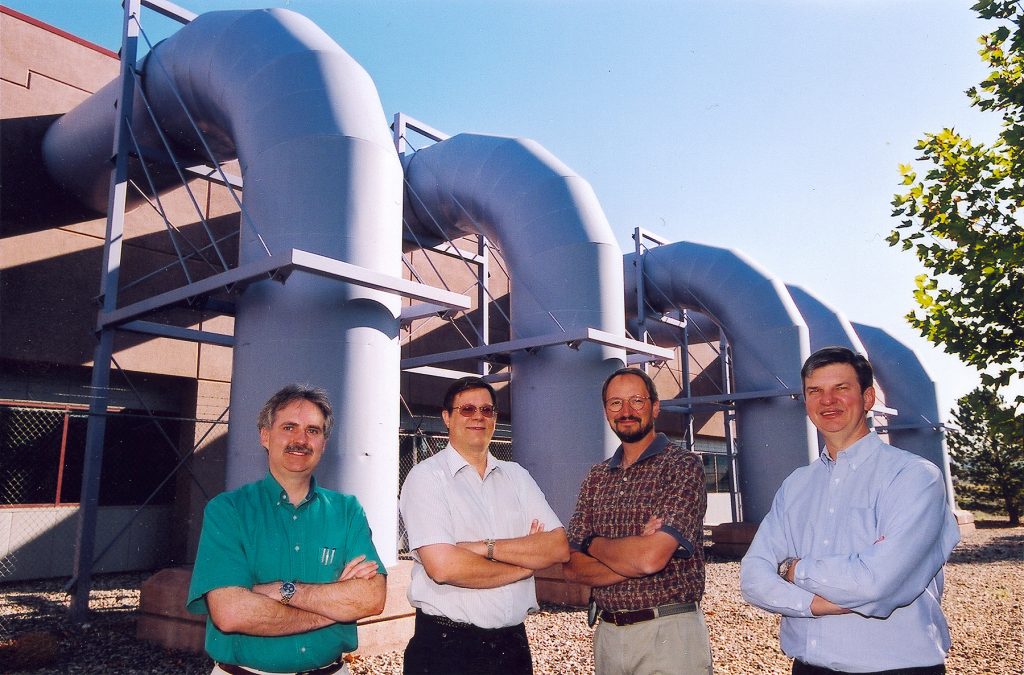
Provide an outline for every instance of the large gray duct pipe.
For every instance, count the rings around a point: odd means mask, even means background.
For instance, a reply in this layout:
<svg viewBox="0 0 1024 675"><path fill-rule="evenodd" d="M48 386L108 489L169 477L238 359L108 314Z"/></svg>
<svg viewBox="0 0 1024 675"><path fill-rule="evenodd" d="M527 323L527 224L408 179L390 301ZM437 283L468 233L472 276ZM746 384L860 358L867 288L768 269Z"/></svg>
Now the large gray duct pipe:
<svg viewBox="0 0 1024 675"><path fill-rule="evenodd" d="M890 420L889 437L891 444L925 458L937 465L942 471L946 481L947 494L951 508L956 508L948 457L939 409L935 384L914 352L881 328L854 323L854 328L867 349L877 379L887 393L889 405L898 410L898 415Z"/></svg>
<svg viewBox="0 0 1024 675"><path fill-rule="evenodd" d="M427 238L437 238L440 231L450 238L478 232L499 244L513 282L511 296L511 331L513 340L592 328L623 336L621 251L590 185L534 141L463 133L417 152L406 163L408 218L410 228ZM576 351L560 344L531 353L519 351L512 354L512 406L516 460L532 473L558 515L568 524L580 482L589 467L605 458L617 443L604 419L599 392L605 376L625 362L624 350L586 342Z"/></svg>
<svg viewBox="0 0 1024 675"><path fill-rule="evenodd" d="M179 94L222 162L237 155L245 181L244 210L270 251L303 249L394 277L400 277L402 172L375 87L366 72L315 24L292 11L274 9L205 13L158 46L146 57L142 86L161 126L183 158L196 157L199 146L175 96ZM276 389L293 380L325 386L335 404L336 425L318 475L324 485L357 495L366 510L384 564L394 563L397 550L396 504L399 413L399 300L396 296L297 272L283 284L270 280L252 284L238 299L230 408L234 427L228 443L227 488L260 478L266 470L265 452L259 447L254 423L260 406ZM46 137L47 167L56 178L96 208L105 210L116 81L64 116ZM239 265L268 255L253 228L242 223ZM144 146L160 147L141 100L136 102L133 129Z"/></svg>
<svg viewBox="0 0 1024 675"><path fill-rule="evenodd" d="M743 501L743 521L759 522L769 510L776 490L792 470L809 462L816 456L814 433L800 400L791 396L776 396L768 392L789 391L799 393L801 386L799 371L809 352L807 327L782 283L744 255L734 251L687 242L680 242L651 248L641 256L647 302L654 311L665 312L682 307L694 309L709 315L722 328L732 348L737 401L739 483ZM636 317L635 284L636 253L624 256L626 316ZM765 392L764 397L742 398L746 393Z"/></svg>
<svg viewBox="0 0 1024 675"><path fill-rule="evenodd" d="M798 286L787 285L788 290L808 326L811 352L830 346L843 346L869 358L869 353L846 316L826 304L812 294ZM875 387L876 395L876 410L887 407L884 389L876 377ZM819 447L825 442L819 433Z"/></svg>
<svg viewBox="0 0 1024 675"><path fill-rule="evenodd" d="M811 352L830 346L842 346L866 355L866 349L847 318L801 287L787 284L787 289L809 328L809 339Z"/></svg>

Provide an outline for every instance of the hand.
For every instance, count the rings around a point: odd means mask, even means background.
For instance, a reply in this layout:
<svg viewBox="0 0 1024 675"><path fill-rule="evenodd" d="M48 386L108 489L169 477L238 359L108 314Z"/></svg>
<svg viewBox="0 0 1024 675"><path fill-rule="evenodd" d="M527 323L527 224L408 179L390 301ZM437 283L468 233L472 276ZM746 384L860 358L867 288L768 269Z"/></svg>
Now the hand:
<svg viewBox="0 0 1024 675"><path fill-rule="evenodd" d="M536 519L534 519L531 523L529 535L540 533L545 531L545 524Z"/></svg>
<svg viewBox="0 0 1024 675"><path fill-rule="evenodd" d="M645 524L640 536L649 536L660 530L664 523L664 519L661 517L652 515Z"/></svg>
<svg viewBox="0 0 1024 675"><path fill-rule="evenodd" d="M788 583L793 583L795 579L795 572L797 564L800 560L799 558L793 560L787 571L785 579Z"/></svg>
<svg viewBox="0 0 1024 675"><path fill-rule="evenodd" d="M344 581L352 579L371 579L377 575L378 565L376 561L367 561L365 555L360 555L350 561L346 564L337 581Z"/></svg>

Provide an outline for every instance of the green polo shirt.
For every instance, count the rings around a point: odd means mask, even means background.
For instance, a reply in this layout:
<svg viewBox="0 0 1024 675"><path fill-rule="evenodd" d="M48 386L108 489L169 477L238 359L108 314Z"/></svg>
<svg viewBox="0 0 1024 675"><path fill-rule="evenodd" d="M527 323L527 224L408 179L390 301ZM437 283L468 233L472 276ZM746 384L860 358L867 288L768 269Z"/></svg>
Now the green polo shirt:
<svg viewBox="0 0 1024 675"><path fill-rule="evenodd" d="M208 613L205 594L214 589L234 586L248 588L261 583L288 580L310 583L329 583L338 579L346 563L359 555L378 562L380 573L385 572L374 546L365 513L355 497L320 488L313 478L308 496L297 507L291 504L286 493L269 472L264 479L218 495L207 504L194 570L188 594L187 609L193 613ZM324 666L357 647L356 623L337 623L316 630L288 636L266 637L222 632L207 618L205 649L215 661L275 672L295 672Z"/></svg>

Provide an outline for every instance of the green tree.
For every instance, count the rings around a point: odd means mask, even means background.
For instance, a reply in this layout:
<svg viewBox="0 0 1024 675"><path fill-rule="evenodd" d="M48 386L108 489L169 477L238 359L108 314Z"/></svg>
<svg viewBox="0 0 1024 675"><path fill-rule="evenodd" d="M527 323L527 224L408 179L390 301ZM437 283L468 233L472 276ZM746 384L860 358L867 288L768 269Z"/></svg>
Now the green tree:
<svg viewBox="0 0 1024 675"><path fill-rule="evenodd" d="M1017 0L982 0L972 7L983 18L995 20L998 27L979 38L981 57L990 70L986 79L966 92L974 107L1002 116L1001 133L992 144L976 143L950 128L925 135L915 148L923 153L917 160L925 165L923 176L910 165L899 166L906 192L893 196L893 216L902 219L886 241L914 252L930 273L917 276L914 296L919 307L905 317L923 336L982 372L982 383L998 387L1021 377L1024 369L1024 233L1016 212L1024 203L1024 11Z"/></svg>
<svg viewBox="0 0 1024 675"><path fill-rule="evenodd" d="M1020 525L1020 507L1024 501L1024 416L1015 415L1015 411L993 390L983 387L979 387L958 400L958 407L953 413L954 424L947 431L948 448L958 498L964 501L999 504L1007 513L1011 525Z"/></svg>

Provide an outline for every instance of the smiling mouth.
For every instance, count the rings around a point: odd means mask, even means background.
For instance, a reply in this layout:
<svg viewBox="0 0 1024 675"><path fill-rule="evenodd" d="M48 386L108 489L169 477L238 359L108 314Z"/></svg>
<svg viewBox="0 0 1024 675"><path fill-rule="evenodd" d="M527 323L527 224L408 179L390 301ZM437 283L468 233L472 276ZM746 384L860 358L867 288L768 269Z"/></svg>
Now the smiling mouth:
<svg viewBox="0 0 1024 675"><path fill-rule="evenodd" d="M300 445L296 444L290 444L285 449L285 454L308 455L312 455L312 449L307 446Z"/></svg>

